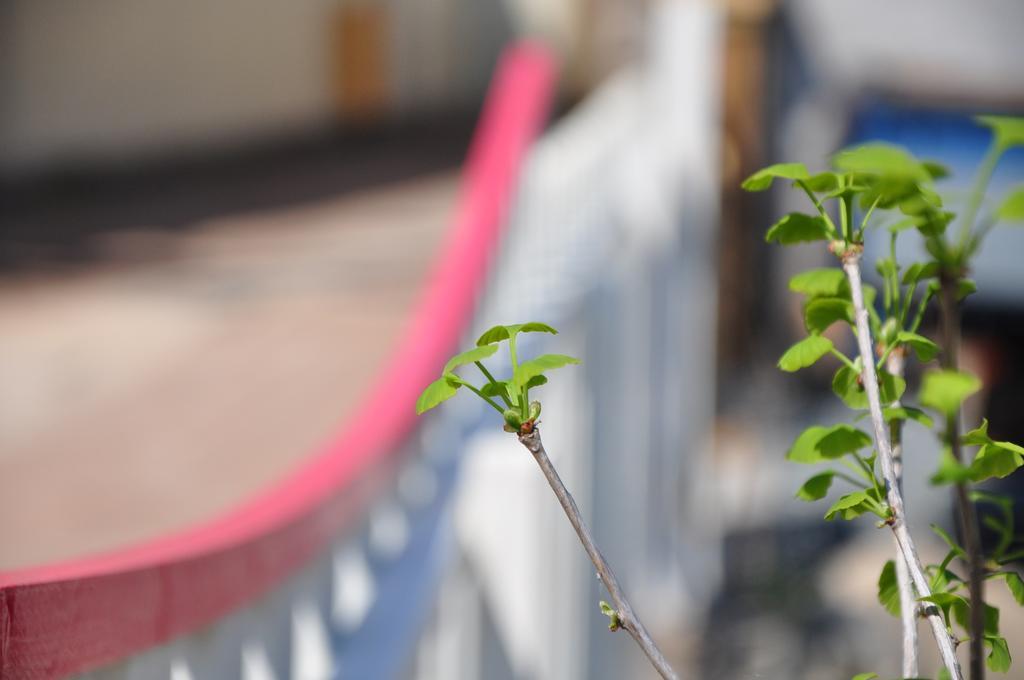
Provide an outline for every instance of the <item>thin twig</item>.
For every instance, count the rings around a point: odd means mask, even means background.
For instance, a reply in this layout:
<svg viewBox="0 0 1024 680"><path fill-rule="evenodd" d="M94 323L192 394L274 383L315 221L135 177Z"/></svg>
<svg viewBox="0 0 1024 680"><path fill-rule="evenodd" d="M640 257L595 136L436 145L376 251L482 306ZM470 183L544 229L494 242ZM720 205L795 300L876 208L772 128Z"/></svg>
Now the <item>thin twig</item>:
<svg viewBox="0 0 1024 680"><path fill-rule="evenodd" d="M591 533L585 524L573 497L567 490L545 451L538 428L534 427L531 432L519 435L519 440L532 454L540 467L596 569L598 574L608 591L614 605L621 627L629 632L661 676L667 680L678 680L678 676L666 660L633 610L625 596L613 572L593 540Z"/></svg>
<svg viewBox="0 0 1024 680"><path fill-rule="evenodd" d="M868 313L864 302L860 270L861 248L850 247L842 258L843 268L849 281L855 316L857 341L863 367L862 377L867 396L878 456L887 489L887 500L891 514L890 525L917 592L922 597L929 597L931 592L912 538L906 525L903 499L895 478L893 458L886 424L883 417L868 318ZM931 627L944 664L953 680L963 680L953 641L937 608L928 605L924 611Z"/></svg>
<svg viewBox="0 0 1024 680"><path fill-rule="evenodd" d="M909 571L905 560L898 558L895 562L900 604L900 615L902 627L903 653L902 677L907 678L918 677L918 661L917 604ZM902 456L902 420L895 419L890 422L890 436L894 475L897 488L902 496L903 461ZM904 371L905 348L900 347L889 353L886 364L888 373L902 378ZM900 400L896 399L891 406L897 407L901 405Z"/></svg>
<svg viewBox="0 0 1024 680"><path fill-rule="evenodd" d="M957 482L954 487L954 499L958 510L968 569L968 585L970 604L970 655L969 660L970 676L972 680L983 680L985 675L984 654L984 558L975 506L969 497L969 490L966 482ZM958 370L960 314L956 295L957 277L942 275L941 280L941 301L943 336L942 366L947 369ZM947 417L945 439L950 446L953 457L959 463L964 463L960 437L960 419L958 411Z"/></svg>

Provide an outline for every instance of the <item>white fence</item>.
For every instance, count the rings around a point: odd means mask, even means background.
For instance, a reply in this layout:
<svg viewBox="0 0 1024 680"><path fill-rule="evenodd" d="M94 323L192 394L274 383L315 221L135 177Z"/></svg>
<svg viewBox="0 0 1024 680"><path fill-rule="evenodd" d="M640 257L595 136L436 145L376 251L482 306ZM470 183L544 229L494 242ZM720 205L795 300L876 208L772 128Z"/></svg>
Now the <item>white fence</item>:
<svg viewBox="0 0 1024 680"><path fill-rule="evenodd" d="M639 612L669 656L679 658L688 627L702 622L704 606L717 587L719 544L715 528L687 524L687 504L705 461L714 403L714 320L718 162L717 73L723 26L720 12L700 3L662 3L653 10L649 56L636 69L619 75L564 119L539 142L527 166L511 228L475 331L496 323L547 321L562 331L557 337L530 335L519 355L550 351L581 356L583 366L561 369L542 390L544 443ZM606 597L572 531L531 457L493 421L468 439L454 504L457 557L451 560L434 618L421 641L413 676L420 679L641 677L645 663L626 635L610 637L596 602ZM467 396L461 410L477 409Z"/></svg>

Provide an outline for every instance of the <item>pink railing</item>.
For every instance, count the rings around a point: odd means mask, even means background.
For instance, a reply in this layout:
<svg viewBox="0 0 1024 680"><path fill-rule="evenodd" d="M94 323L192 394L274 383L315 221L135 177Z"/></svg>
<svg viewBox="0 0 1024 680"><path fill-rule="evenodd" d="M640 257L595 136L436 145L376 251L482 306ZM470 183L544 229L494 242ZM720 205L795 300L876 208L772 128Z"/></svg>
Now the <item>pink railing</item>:
<svg viewBox="0 0 1024 680"><path fill-rule="evenodd" d="M324 550L329 543L362 518L368 501L376 496L392 465L399 447L414 426L414 403L420 389L432 379L467 329L499 238L525 153L544 120L554 84L555 69L550 55L538 45L520 44L508 49L500 61L464 170L462 189L451 229L396 353L339 435L293 474L223 515L189 529L114 552L0 574L0 677L7 679L59 677L101 667L206 626L269 591Z"/></svg>

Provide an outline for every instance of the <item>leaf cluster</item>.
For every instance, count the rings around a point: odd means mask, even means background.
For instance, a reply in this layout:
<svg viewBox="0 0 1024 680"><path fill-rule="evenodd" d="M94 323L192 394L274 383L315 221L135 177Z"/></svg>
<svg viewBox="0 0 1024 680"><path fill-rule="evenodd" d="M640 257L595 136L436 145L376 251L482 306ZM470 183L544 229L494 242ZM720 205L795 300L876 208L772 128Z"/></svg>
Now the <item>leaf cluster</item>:
<svg viewBox="0 0 1024 680"><path fill-rule="evenodd" d="M566 365L581 363L575 357L557 354L546 354L519 363L517 353L517 336L522 333L539 332L557 334L557 329L538 321L521 324L493 326L479 337L475 347L455 355L446 364L440 377L425 388L416 402L416 414L422 414L454 396L461 387L466 387L502 415L507 431L521 433L531 432L541 413L540 401L530 401L530 391L547 383L546 372ZM506 342L513 374L505 379L497 379L482 362L495 354L502 342ZM476 366L486 382L475 385L457 373L457 369L471 364Z"/></svg>
<svg viewBox="0 0 1024 680"><path fill-rule="evenodd" d="M934 183L949 174L941 164L917 158L905 149L885 143L870 143L843 150L832 156L829 169L812 174L803 163L779 163L755 172L742 185L748 191L764 191L781 181L806 194L812 209L781 216L765 233L765 241L784 245L823 242L838 259L860 258L866 238L886 238L889 251L873 262L882 286L863 285L862 292L877 356L849 358L832 328L838 324L857 334L849 280L840 267L815 268L796 275L789 282L789 289L803 297L803 318L807 336L788 348L777 363L781 371L796 372L830 357L837 362L831 385L834 393L854 414L853 423L865 417L864 361L874 361L885 421L897 432L907 420L935 430L942 445L937 468L930 481L935 484L967 484L1007 476L1024 465L1024 446L990 438L986 421L960 438L954 427L964 401L982 388L980 379L966 371L926 366L943 353L939 345L920 331L926 310L940 298L958 303L977 289L968 277L970 262L989 230L997 223L1024 225L1024 184L1014 188L993 207L983 210L984 191L996 165L1007 150L1024 145L1024 118L981 116L975 120L992 131L992 141L961 215L948 210ZM854 487L837 498L825 513L825 520L847 519L871 513L884 522L891 518L882 481L877 477L871 437L850 423L827 426L814 425L801 432L786 455L796 463L826 466L802 483L795 497L813 502L826 497L836 479ZM972 500L996 505L1000 512L982 520L1001 537L992 555L986 578L1003 580L1018 603L1024 605L1024 579L1004 565L1024 555L1014 531L1012 505L1009 500L974 490ZM950 548L944 560L927 568L933 591L923 604L940 608L948 626L969 630L970 601L960 593L968 586L949 565L956 558L966 559L966 552L939 528L935 529ZM1004 672L1011 665L1008 644L998 631L998 610L986 604L984 640L988 650L987 662L990 669ZM926 364L915 398L921 409L905 404L906 380L885 370L893 353ZM878 581L878 600L890 612L898 615L900 603L894 562L886 563ZM928 258L903 266L896 258L897 240L904 234L917 232ZM976 451L962 463L952 454L953 444ZM878 677L873 673L863 673L854 680Z"/></svg>

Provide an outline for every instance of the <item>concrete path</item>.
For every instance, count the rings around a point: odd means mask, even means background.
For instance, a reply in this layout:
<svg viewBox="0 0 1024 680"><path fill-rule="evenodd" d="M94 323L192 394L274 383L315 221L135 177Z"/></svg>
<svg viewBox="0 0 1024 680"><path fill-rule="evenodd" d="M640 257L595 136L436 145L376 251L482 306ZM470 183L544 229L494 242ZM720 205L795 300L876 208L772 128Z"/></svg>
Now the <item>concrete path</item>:
<svg viewBox="0 0 1024 680"><path fill-rule="evenodd" d="M113 257L108 264L71 274L0 280L0 569L15 568L114 548L209 518L277 479L334 434L362 395L398 337L454 208L456 176L446 173L303 207L214 220L177 234L122 233L103 242Z"/></svg>

